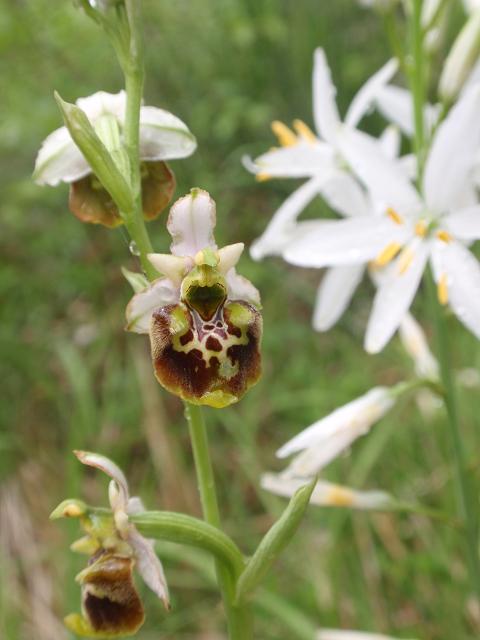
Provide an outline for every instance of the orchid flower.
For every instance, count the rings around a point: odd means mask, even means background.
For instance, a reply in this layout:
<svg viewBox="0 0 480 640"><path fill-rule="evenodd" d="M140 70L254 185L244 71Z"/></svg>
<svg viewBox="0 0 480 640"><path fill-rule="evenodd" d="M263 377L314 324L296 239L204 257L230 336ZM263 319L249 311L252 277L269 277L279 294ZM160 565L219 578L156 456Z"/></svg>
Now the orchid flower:
<svg viewBox="0 0 480 640"><path fill-rule="evenodd" d="M335 90L324 51L318 47L314 55L313 86L313 108L316 134L301 120L294 120L294 132L278 120L271 124L281 146L261 155L253 161L246 157L244 161L246 167L255 174L259 180L270 178L309 178L306 182L293 193L275 213L265 232L251 247L251 254L254 259L260 259L267 255L280 254L285 246L291 239L297 217L315 196L321 194L334 209L344 215L356 216L364 210L366 205L361 188L349 171L339 144L338 134L341 130L341 123L335 99ZM397 63L392 59L367 81L354 98L345 116L344 126L354 129L370 108L379 89L387 83L396 71Z"/></svg>
<svg viewBox="0 0 480 640"><path fill-rule="evenodd" d="M37 156L33 175L38 184L55 186L62 182L70 184L69 206L73 213L83 221L98 223L113 227L123 223L119 213L110 196L95 177L87 161L72 139L67 127L63 126L52 133L45 139ZM175 189L175 178L165 161L190 156L196 149L196 140L185 124L170 112L150 106L142 106L140 112L140 150L143 208L146 219L155 218L168 203ZM79 98L75 103L86 115L99 136L103 138L113 128L117 129L121 138L125 116L126 102L126 91L113 94L100 91L86 98Z"/></svg>
<svg viewBox="0 0 480 640"><path fill-rule="evenodd" d="M149 254L149 259L155 268L164 275L132 298L126 310L127 330L150 334L153 362L158 381L168 390L191 403L222 407L237 401L260 377L260 355L259 350L262 328L259 291L246 279L236 273L235 267L244 248L243 242L217 249L213 234L216 222L215 203L205 191L193 188L190 194L177 201L172 208L167 223L167 229L172 237L171 254Z"/></svg>
<svg viewBox="0 0 480 640"><path fill-rule="evenodd" d="M132 571L135 566L147 585L163 602L165 607L169 608L168 588L161 563L154 550L154 541L145 539L129 520L129 516L142 512L144 508L140 499L129 495L128 483L121 469L109 459L99 454L75 450L76 457L84 464L101 470L111 478L108 491L111 513L89 512L87 506L75 500L66 500L55 509L50 518L69 517L79 517L88 535L72 545L72 550L91 555L87 568L79 573L76 579L82 586L82 615L70 614L65 619L66 626L77 635L96 638L115 638L134 634L143 624L145 617L143 606L133 582Z"/></svg>
<svg viewBox="0 0 480 640"><path fill-rule="evenodd" d="M291 263L306 267L358 265L372 260L387 268L378 289L366 332L365 349L372 353L380 352L398 328L414 297L426 266L430 260L437 287L439 302L449 305L462 323L480 339L480 266L466 244L480 238L480 207L474 199L471 174L480 142L480 120L477 115L480 104L480 86L464 93L436 131L426 162L422 186L423 198L404 175L398 165L388 159L375 141L362 133L345 128L340 135L340 145L351 167L365 184L383 215L330 222L328 226L311 224L309 232L285 249L285 258Z"/></svg>

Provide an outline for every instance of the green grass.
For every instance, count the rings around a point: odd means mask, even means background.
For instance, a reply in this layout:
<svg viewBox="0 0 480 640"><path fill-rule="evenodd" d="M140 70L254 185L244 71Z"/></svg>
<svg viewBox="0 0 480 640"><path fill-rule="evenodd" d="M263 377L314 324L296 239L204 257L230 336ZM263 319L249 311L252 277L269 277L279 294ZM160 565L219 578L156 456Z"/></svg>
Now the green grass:
<svg viewBox="0 0 480 640"><path fill-rule="evenodd" d="M0 123L0 261L2 409L0 413L0 558L0 637L10 640L60 640L62 615L79 608L79 590L72 580L84 561L67 550L77 532L74 523L49 523L48 514L63 498L80 495L97 504L106 502L106 482L97 474L84 470L69 452L75 447L97 450L110 456L125 468L134 491L140 493L149 507L200 513L187 433L180 402L162 392L151 376L146 338L123 333L123 313L131 293L120 272L120 265L136 268L124 232L82 225L66 209L67 188L41 189L30 181L34 158L42 139L61 122L52 94L54 88L69 101L99 90L119 91L122 78L108 44L95 27L67 2L6 2L0 2L0 75L4 87ZM180 196L192 186L206 187L217 201L219 242L251 241L263 230L273 211L296 186L290 180L257 184L239 163L243 153L255 154L273 145L269 124L272 119L312 121L310 77L314 47L325 46L343 110L358 87L390 55L379 21L352 1L196 0L168 3L146 0L147 83L145 101L171 110L186 121L198 138L199 150L190 159L173 163ZM318 272L294 269L274 258L255 264L245 254L240 268L262 291L265 324L263 380L236 407L207 413L225 527L247 553L253 550L285 502L258 490L260 471L279 467L273 453L281 443L317 418L376 384L390 384L410 374L410 366L396 339L380 356L366 356L361 345L372 292L366 283L357 294L353 306L335 329L323 335L313 333L310 321ZM267 589L289 604L258 605L258 639L294 638L281 616L306 616L316 625L362 629L433 640L472 639L479 635L466 606L469 590L458 531L420 516L355 514L312 507L296 538L267 581ZM451 514L455 513L448 444L443 413L426 422L412 401L404 403L327 470L326 477L362 488L382 488L403 499L414 499ZM222 628L222 614L206 557L161 543L171 587L174 611L166 617L156 599L144 590L149 620L138 636L142 640L209 637ZM461 398L462 428L473 471L478 472L478 411L475 391L464 391ZM477 342L451 318L456 364L479 367L480 355ZM149 225L157 250L168 247L163 218ZM431 322L421 299L415 309L429 331ZM319 201L308 212L315 216L323 207ZM372 117L369 124L377 131L382 121Z"/></svg>

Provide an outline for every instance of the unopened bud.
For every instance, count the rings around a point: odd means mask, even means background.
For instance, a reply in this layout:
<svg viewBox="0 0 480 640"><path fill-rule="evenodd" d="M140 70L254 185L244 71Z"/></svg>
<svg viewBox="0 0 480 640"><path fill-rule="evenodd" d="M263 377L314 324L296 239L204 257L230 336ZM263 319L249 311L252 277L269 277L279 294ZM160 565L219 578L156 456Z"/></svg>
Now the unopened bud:
<svg viewBox="0 0 480 640"><path fill-rule="evenodd" d="M461 90L480 53L480 9L477 9L470 17L456 39L447 58L440 78L439 87L439 92L442 99L448 102L454 100Z"/></svg>

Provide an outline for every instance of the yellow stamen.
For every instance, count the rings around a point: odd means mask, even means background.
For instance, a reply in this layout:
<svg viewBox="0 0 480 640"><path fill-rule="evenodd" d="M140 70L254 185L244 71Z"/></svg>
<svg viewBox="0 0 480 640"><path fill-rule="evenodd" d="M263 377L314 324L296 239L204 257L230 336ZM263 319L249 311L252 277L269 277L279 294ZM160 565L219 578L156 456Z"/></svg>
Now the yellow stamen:
<svg viewBox="0 0 480 640"><path fill-rule="evenodd" d="M399 257L398 266L398 271L400 275L403 275L410 267L414 257L414 252L407 246L402 252Z"/></svg>
<svg viewBox="0 0 480 640"><path fill-rule="evenodd" d="M295 119L293 122L293 126L298 135L304 138L308 142L313 143L317 142L317 137L314 133L306 123L299 119Z"/></svg>
<svg viewBox="0 0 480 640"><path fill-rule="evenodd" d="M393 208L389 207L386 212L388 216L391 220L397 224L403 224L404 220L402 216L396 212Z"/></svg>
<svg viewBox="0 0 480 640"><path fill-rule="evenodd" d="M421 220L416 223L415 228L415 233L416 235L421 237L425 237L428 228L426 222L423 220Z"/></svg>
<svg viewBox="0 0 480 640"><path fill-rule="evenodd" d="M385 248L378 254L374 261L374 265L377 266L382 267L389 263L397 254L401 250L402 245L396 242L392 242L387 244Z"/></svg>
<svg viewBox="0 0 480 640"><path fill-rule="evenodd" d="M447 275L444 272L440 277L440 278L437 284L437 293L438 299L441 305L447 305L449 296L448 293Z"/></svg>
<svg viewBox="0 0 480 640"><path fill-rule="evenodd" d="M351 506L354 501L354 496L352 491L337 485L334 485L329 491L326 497L326 503L330 505L337 506Z"/></svg>
<svg viewBox="0 0 480 640"><path fill-rule="evenodd" d="M447 231L443 230L439 230L436 234L437 238L441 240L446 243L449 243L452 239L452 237Z"/></svg>
<svg viewBox="0 0 480 640"><path fill-rule="evenodd" d="M256 181L258 182L262 182L270 180L272 178L269 174L265 173L257 173L255 177Z"/></svg>
<svg viewBox="0 0 480 640"><path fill-rule="evenodd" d="M274 121L270 124L273 132L277 138L281 146L291 146L297 144L298 140L297 137L292 130L283 123L279 121Z"/></svg>

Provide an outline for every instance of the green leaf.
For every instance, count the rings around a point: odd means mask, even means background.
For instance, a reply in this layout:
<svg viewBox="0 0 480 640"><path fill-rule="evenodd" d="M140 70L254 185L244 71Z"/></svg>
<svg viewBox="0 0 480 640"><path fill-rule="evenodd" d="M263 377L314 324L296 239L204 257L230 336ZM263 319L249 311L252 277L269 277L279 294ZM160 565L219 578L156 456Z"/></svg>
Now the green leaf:
<svg viewBox="0 0 480 640"><path fill-rule="evenodd" d="M118 206L120 212L128 214L134 210L134 200L128 183L118 169L111 155L96 133L86 115L78 106L65 102L55 91L55 97L61 111L66 126L72 138L91 167L93 172Z"/></svg>
<svg viewBox="0 0 480 640"><path fill-rule="evenodd" d="M263 538L239 579L237 584L236 599L236 604L242 604L246 599L261 582L275 561L291 540L300 524L317 481L315 477L311 482L298 490L293 496L279 520L273 525Z"/></svg>

